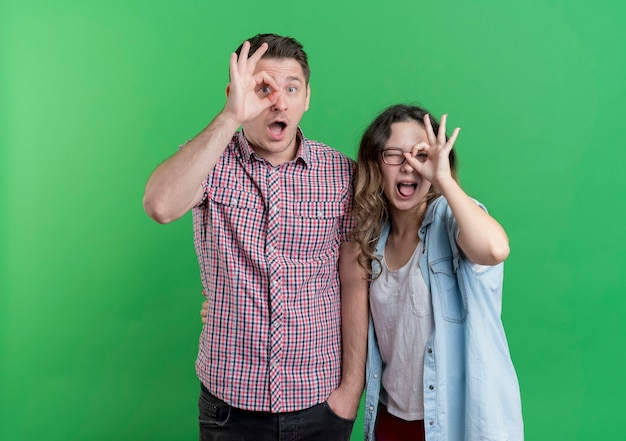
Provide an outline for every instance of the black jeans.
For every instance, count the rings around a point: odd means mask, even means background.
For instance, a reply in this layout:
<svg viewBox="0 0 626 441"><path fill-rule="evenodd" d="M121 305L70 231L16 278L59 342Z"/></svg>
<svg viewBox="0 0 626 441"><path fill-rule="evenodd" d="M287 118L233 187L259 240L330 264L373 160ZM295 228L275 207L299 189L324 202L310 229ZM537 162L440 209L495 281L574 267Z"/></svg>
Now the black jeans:
<svg viewBox="0 0 626 441"><path fill-rule="evenodd" d="M259 412L242 410L231 406L214 396L202 385L198 403L199 417L200 441L326 441L350 441L354 420L342 418L334 414L326 402L301 411L281 413Z"/></svg>

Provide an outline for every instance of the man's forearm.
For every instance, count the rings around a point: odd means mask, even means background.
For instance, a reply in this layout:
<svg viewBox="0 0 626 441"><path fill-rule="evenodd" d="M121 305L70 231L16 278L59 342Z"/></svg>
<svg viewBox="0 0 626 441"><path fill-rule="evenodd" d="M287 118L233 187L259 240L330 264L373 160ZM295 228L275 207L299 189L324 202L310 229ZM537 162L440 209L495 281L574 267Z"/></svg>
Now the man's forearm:
<svg viewBox="0 0 626 441"><path fill-rule="evenodd" d="M148 215L160 223L167 223L179 218L201 200L202 194L201 183L211 171L239 126L236 122L220 113L211 123L182 149L157 167L147 182L143 200L144 208Z"/></svg>
<svg viewBox="0 0 626 441"><path fill-rule="evenodd" d="M340 388L345 392L345 399L349 401L357 408L362 394L365 378L365 367L367 352L368 306L368 285L367 274L358 264L357 258L358 254L358 245L354 242L343 242L339 265L341 282L343 356L342 357L342 380Z"/></svg>

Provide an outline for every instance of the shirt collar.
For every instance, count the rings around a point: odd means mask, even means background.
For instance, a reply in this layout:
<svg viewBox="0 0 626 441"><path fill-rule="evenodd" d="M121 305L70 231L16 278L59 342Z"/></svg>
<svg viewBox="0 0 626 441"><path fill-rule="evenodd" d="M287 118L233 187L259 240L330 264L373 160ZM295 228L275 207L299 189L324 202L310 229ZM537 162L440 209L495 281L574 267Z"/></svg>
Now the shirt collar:
<svg viewBox="0 0 626 441"><path fill-rule="evenodd" d="M310 162L311 150L310 141L304 137L303 133L300 127L298 127L296 136L299 141L299 147L294 162L302 162L304 166L308 166ZM237 135L240 156L249 162L252 158L254 154L255 158L256 156L253 149L241 129L237 134Z"/></svg>
<svg viewBox="0 0 626 441"><path fill-rule="evenodd" d="M435 202L436 202L438 198L442 197L443 196L438 196L438 197L434 199L430 202L428 206L422 222L422 226L424 226L428 225L433 222L435 213Z"/></svg>

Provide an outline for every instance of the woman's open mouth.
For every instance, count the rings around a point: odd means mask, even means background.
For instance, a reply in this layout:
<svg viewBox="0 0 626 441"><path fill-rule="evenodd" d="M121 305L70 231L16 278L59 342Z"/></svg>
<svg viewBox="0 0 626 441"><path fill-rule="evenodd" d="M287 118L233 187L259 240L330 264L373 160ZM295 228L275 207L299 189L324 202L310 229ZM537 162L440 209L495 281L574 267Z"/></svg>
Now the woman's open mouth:
<svg viewBox="0 0 626 441"><path fill-rule="evenodd" d="M407 198L412 196L415 192L417 187L417 183L398 183L397 186L397 190L400 195Z"/></svg>

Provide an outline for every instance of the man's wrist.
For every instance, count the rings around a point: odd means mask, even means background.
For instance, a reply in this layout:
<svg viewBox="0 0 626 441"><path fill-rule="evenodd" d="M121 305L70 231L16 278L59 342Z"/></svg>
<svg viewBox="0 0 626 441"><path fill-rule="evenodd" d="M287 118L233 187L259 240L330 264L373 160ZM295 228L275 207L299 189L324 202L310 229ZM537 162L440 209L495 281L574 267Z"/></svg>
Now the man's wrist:
<svg viewBox="0 0 626 441"><path fill-rule="evenodd" d="M227 127L231 128L234 133L237 129L243 124L235 118L229 113L223 110L216 117L218 124L222 124Z"/></svg>
<svg viewBox="0 0 626 441"><path fill-rule="evenodd" d="M362 395L364 388L364 381L359 383L354 381L342 381L337 389L341 391L346 397L350 397L354 401L358 403Z"/></svg>

